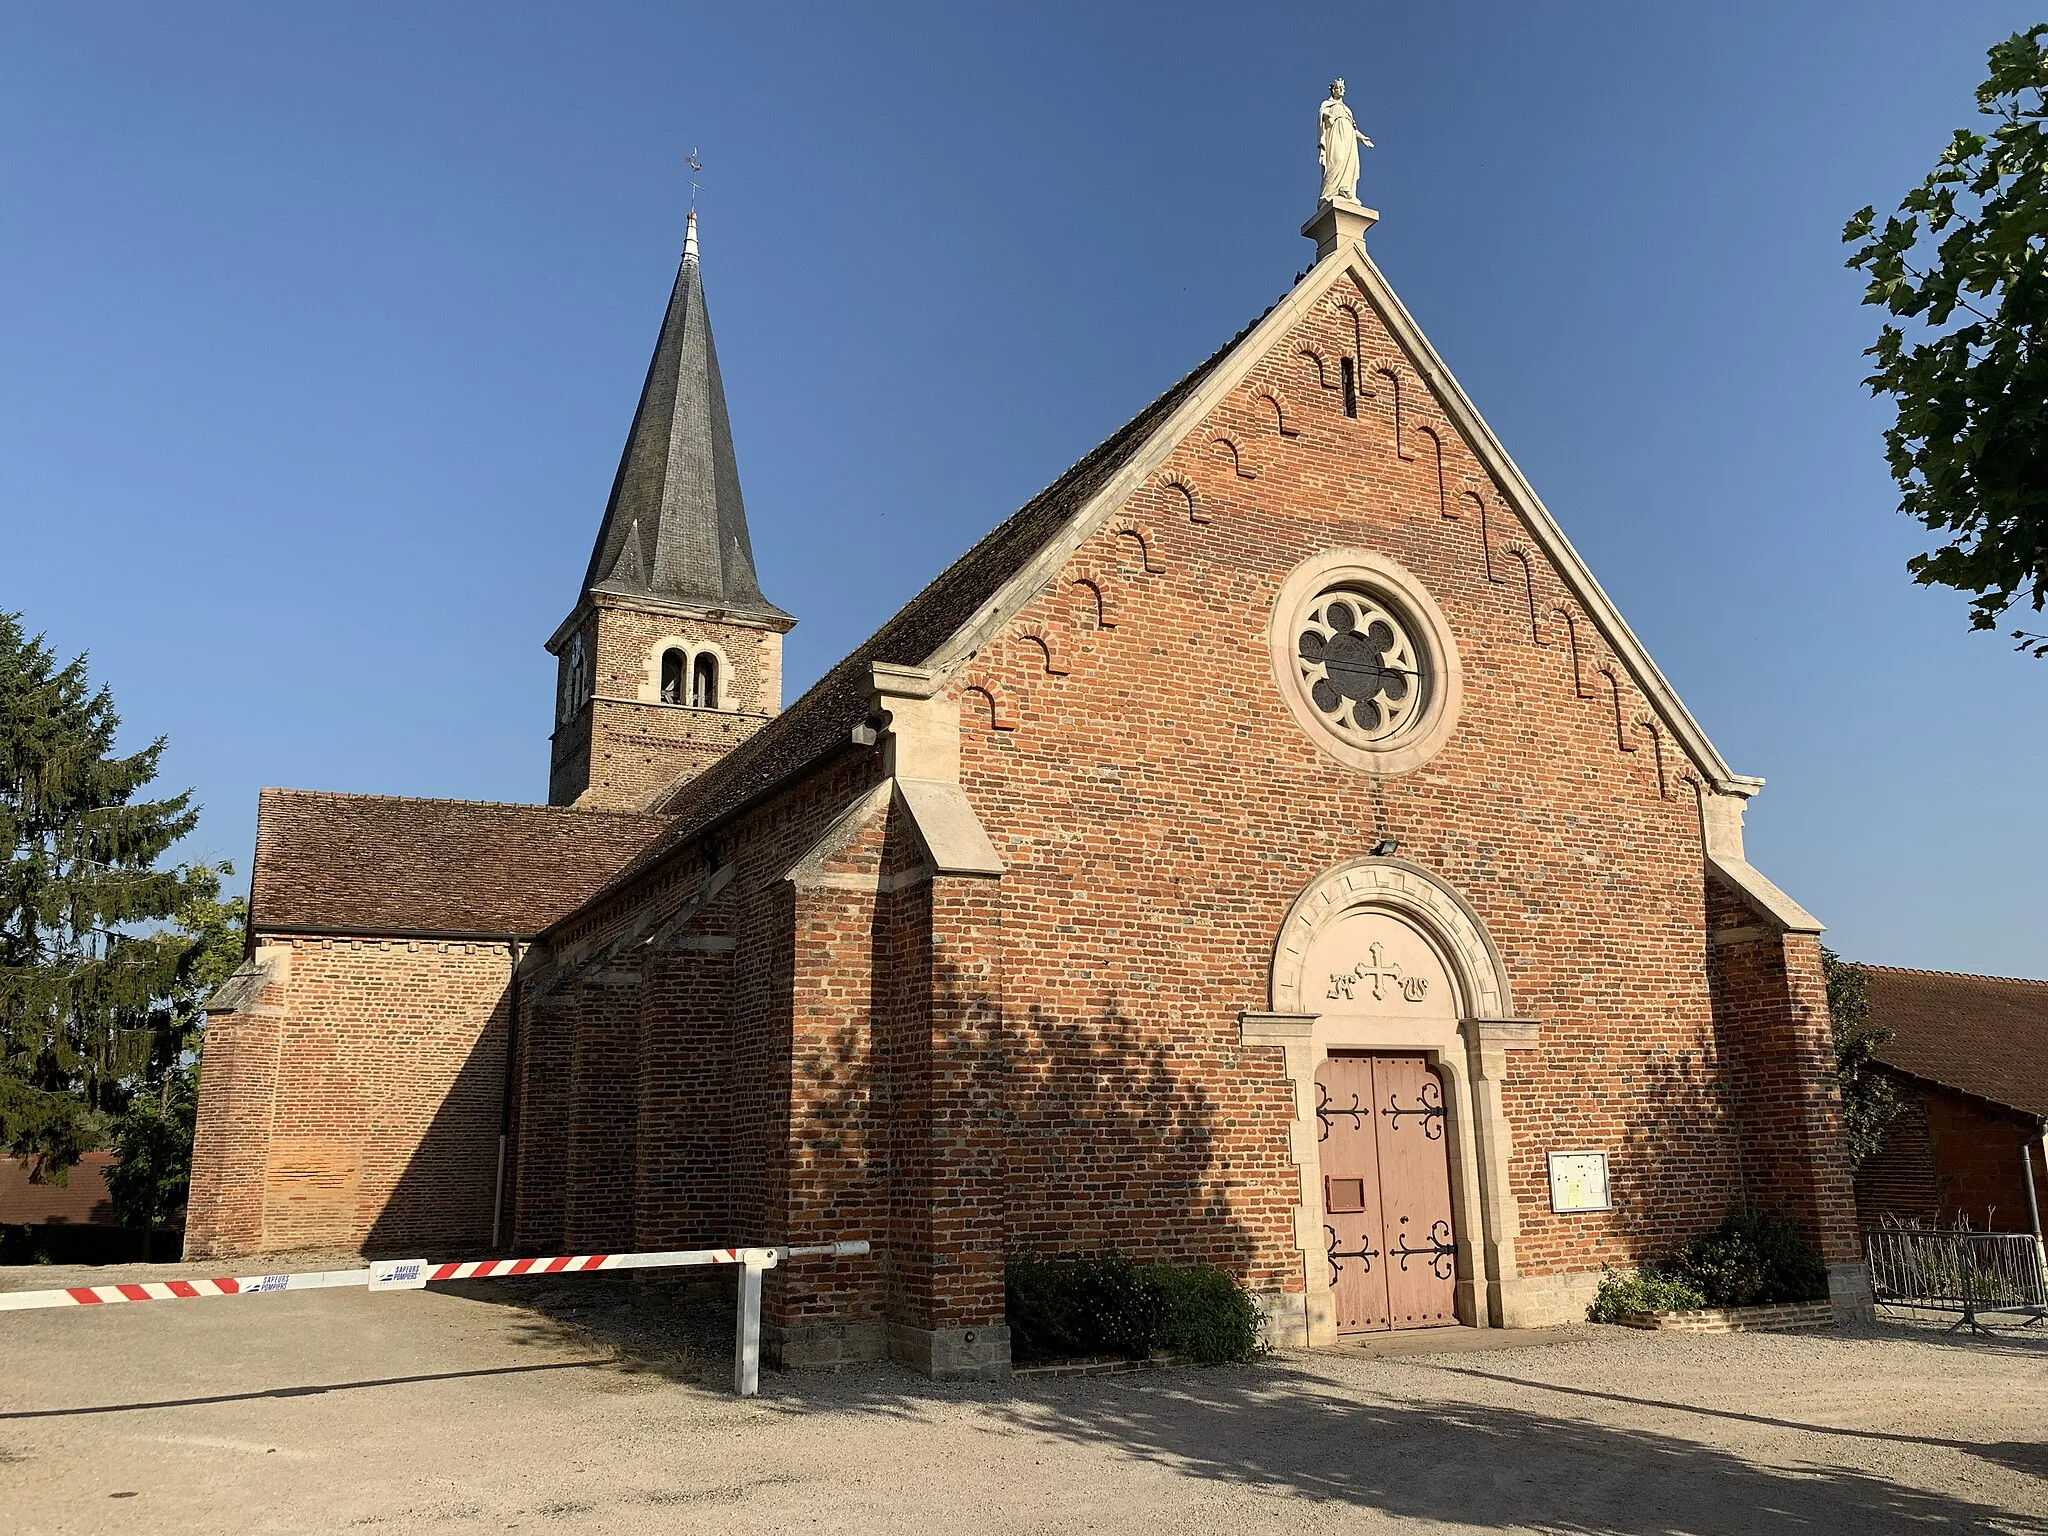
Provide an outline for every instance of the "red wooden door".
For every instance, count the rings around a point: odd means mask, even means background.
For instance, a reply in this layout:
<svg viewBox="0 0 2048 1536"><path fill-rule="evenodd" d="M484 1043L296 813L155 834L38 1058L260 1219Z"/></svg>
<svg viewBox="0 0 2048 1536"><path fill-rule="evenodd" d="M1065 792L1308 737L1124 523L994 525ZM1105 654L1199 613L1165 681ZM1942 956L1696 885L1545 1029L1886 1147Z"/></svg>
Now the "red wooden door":
<svg viewBox="0 0 2048 1536"><path fill-rule="evenodd" d="M1436 1073L1422 1057L1372 1057L1376 1129L1382 1193L1383 1230L1391 1326L1398 1329L1454 1324L1456 1266L1442 1084Z"/></svg>
<svg viewBox="0 0 2048 1536"><path fill-rule="evenodd" d="M1442 1084L1425 1058L1410 1056L1340 1056L1327 1058L1315 1074L1322 1169L1326 1258L1339 1334L1453 1324L1456 1271Z"/></svg>
<svg viewBox="0 0 2048 1536"><path fill-rule="evenodd" d="M1390 1321L1380 1202L1380 1179L1376 1146L1374 1085L1369 1057L1330 1057L1319 1067L1316 1075L1318 1119L1323 1180L1326 1254L1339 1334L1388 1329Z"/></svg>

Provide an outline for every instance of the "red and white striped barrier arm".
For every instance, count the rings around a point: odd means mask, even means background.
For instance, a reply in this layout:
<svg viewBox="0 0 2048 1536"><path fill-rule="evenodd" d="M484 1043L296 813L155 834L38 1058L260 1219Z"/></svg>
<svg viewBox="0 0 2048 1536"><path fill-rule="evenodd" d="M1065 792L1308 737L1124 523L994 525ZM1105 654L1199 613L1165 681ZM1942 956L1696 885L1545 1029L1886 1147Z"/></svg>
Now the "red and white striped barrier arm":
<svg viewBox="0 0 2048 1536"><path fill-rule="evenodd" d="M196 1278L19 1292L0 1292L0 1311L228 1296L253 1296L312 1289L355 1287L377 1291L421 1288L432 1282L477 1278L502 1278L709 1265L738 1264L762 1270L790 1258L861 1256L870 1252L869 1242L857 1240L806 1246L760 1247L443 1262L420 1260L378 1261L363 1269L236 1277Z"/></svg>
<svg viewBox="0 0 2048 1536"><path fill-rule="evenodd" d="M372 1269L344 1271L304 1272L259 1276L198 1278L80 1287L44 1291L0 1292L0 1311L225 1296L253 1296L287 1291L367 1285L371 1281Z"/></svg>

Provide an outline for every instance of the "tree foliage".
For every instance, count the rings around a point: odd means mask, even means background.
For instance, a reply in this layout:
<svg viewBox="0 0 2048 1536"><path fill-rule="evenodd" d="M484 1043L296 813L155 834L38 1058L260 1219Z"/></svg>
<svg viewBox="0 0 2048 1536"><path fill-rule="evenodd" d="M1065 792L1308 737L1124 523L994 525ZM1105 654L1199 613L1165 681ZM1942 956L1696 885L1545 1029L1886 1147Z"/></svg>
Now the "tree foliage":
<svg viewBox="0 0 2048 1536"><path fill-rule="evenodd" d="M236 969L244 957L247 900L197 895L178 913L173 930L198 946L189 971L152 1015L157 1049L150 1073L136 1084L125 1111L112 1127L110 1142L119 1160L103 1172L116 1215L124 1225L154 1229L183 1207L189 1186L200 1066L196 1048L203 1021L202 1004ZM225 864L218 873L233 873Z"/></svg>
<svg viewBox="0 0 2048 1536"><path fill-rule="evenodd" d="M1848 962L1824 945L1821 950L1843 1111L1844 1131L1854 1165L1859 1167L1881 1148L1900 1106L1892 1081L1873 1069L1877 1052L1891 1037L1891 1032L1869 1023L1868 974L1859 964Z"/></svg>
<svg viewBox="0 0 2048 1536"><path fill-rule="evenodd" d="M1885 436L1887 459L1902 496L1901 507L1944 540L1907 563L1916 581L1972 593L1971 627L1990 631L2021 600L2038 613L2048 601L2048 349L2041 343L2048 305L2048 23L2014 35L1989 50L1989 76L1976 92L1977 108L1994 123L1984 132L1957 130L1935 167L1879 228L1873 206L1849 219L1843 238L1855 248L1847 264L1869 276L1863 300L1914 326L1914 337L1888 321L1868 354L1877 361L1869 388L1894 399L1897 417ZM2020 649L2048 657L2048 635L2013 630Z"/></svg>
<svg viewBox="0 0 2048 1536"><path fill-rule="evenodd" d="M203 964L220 965L212 929L233 922L215 871L202 865L159 867L164 856L197 822L188 793L154 801L137 798L156 776L163 740L125 757L114 754L118 718L107 689L92 690L82 657L60 666L41 639L26 636L16 615L0 614L0 1149L26 1161L33 1179L60 1179L84 1152L105 1143L140 1092L155 1087L165 1112L172 1098L167 1082L188 1060Z"/></svg>

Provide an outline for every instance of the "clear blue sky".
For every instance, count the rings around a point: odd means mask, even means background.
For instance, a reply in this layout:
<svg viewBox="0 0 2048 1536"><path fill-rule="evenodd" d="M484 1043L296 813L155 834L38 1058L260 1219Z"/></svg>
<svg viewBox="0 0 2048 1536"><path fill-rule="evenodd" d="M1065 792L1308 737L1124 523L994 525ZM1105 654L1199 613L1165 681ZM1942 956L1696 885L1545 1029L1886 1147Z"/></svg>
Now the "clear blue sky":
<svg viewBox="0 0 2048 1536"><path fill-rule="evenodd" d="M803 621L788 643L791 698L958 552L1285 290L1308 258L1315 101L1339 71L1371 136L1362 192L1385 216L1370 243L1388 275L1735 769L1771 780L1751 811L1751 857L1827 921L1842 951L1874 962L2048 975L2047 666L1964 630L1964 599L1911 586L1902 569L1920 531L1900 515L1879 452L1886 411L1859 387L1876 321L1841 262L1840 224L1864 202L1890 207L1967 117L1987 46L2037 18L2023 6L1914 4L1168 6L136 5L9 6L0 30L0 600L113 687L132 743L167 734L166 778L205 803L193 854L248 860L260 784L500 799L542 798L553 670L540 645L574 600L681 244L686 150L701 146L704 264L765 591Z"/></svg>

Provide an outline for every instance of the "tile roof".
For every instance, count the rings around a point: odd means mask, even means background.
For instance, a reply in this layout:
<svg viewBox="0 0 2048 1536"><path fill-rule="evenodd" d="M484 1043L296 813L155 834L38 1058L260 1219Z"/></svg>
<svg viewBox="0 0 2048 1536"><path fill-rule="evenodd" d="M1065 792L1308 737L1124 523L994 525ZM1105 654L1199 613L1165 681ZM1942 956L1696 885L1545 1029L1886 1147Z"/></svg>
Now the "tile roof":
<svg viewBox="0 0 2048 1536"><path fill-rule="evenodd" d="M119 1226L103 1171L119 1162L111 1151L85 1152L79 1163L70 1169L66 1184L30 1183L27 1161L0 1154L0 1223L13 1225L54 1224Z"/></svg>
<svg viewBox="0 0 2048 1536"><path fill-rule="evenodd" d="M578 906L648 845L668 824L664 817L541 806L265 788L261 792L252 888L252 928L258 931L340 931L358 934L532 936Z"/></svg>
<svg viewBox="0 0 2048 1536"><path fill-rule="evenodd" d="M1982 976L1867 965L1872 1023L1892 1032L1892 1039L1875 1053L1881 1061L1902 1071L2036 1116L2048 1117L2048 981Z"/></svg>
<svg viewBox="0 0 2048 1536"><path fill-rule="evenodd" d="M865 719L869 706L873 663L920 666L949 639L1013 576L1026 567L1103 485L1140 451L1157 428L1186 400L1275 306L1269 306L1212 355L961 556L777 718L700 775L655 801L655 809L674 817L670 829L611 884L621 886L707 826L848 746L851 730Z"/></svg>

